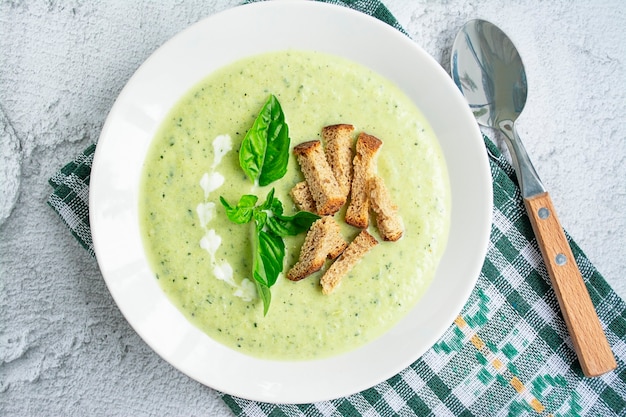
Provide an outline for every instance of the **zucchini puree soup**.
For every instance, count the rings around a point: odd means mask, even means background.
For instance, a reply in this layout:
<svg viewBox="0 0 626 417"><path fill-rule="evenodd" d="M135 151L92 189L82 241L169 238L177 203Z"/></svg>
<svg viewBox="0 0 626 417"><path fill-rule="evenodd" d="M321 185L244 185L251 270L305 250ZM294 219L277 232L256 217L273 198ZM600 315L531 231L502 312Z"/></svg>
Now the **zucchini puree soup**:
<svg viewBox="0 0 626 417"><path fill-rule="evenodd" d="M394 325L416 304L431 282L446 243L450 212L450 195L446 167L436 137L418 109L394 84L363 66L337 57L310 51L290 50L263 54L238 61L210 74L177 102L160 127L144 162L139 207L142 236L149 263L162 289L188 320L216 341L248 355L269 359L302 360L326 357L352 350L379 336ZM332 294L322 295L319 280L326 268L296 283L284 277L297 260L306 233L285 238L286 251L284 268L272 290L272 302L266 317L252 277L252 243L253 223L242 225L230 223L219 200L221 196L234 205L243 194L256 194L261 203L273 187L288 215L297 211L288 192L303 176L291 149L286 176L266 187L255 186L239 167L239 145L270 94L275 95L281 104L290 133L291 148L302 142L321 138L323 126L344 123L355 125L355 135L362 131L380 138L383 144L378 156L378 175L383 178L405 226L403 238L396 242L382 242L372 219L368 230L380 241L344 278ZM344 223L345 206L336 216L345 238L350 242L360 230Z"/></svg>

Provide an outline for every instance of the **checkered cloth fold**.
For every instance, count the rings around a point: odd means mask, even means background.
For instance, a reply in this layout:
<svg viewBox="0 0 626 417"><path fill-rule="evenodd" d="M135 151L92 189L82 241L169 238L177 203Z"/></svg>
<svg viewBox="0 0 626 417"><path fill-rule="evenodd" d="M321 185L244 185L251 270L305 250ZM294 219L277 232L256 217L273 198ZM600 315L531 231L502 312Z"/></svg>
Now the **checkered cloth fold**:
<svg viewBox="0 0 626 417"><path fill-rule="evenodd" d="M59 214L73 235L90 254L95 257L89 222L89 187L91 168L95 151L97 145L93 144L87 148L73 161L67 164L50 179L49 183L54 189L48 200L48 204Z"/></svg>
<svg viewBox="0 0 626 417"><path fill-rule="evenodd" d="M223 394L222 398L237 416L430 416L599 416L626 415L626 304L614 292L576 244L568 237L569 242L618 363L616 370L597 378L584 377L575 355L521 198L512 167L492 142L484 137L493 179L494 195L493 221L488 252L475 289L460 314L437 343L413 364L395 376L369 389L345 398L312 404L295 405L259 403ZM47 201L58 213L81 244L94 256L88 217L88 194L90 170L96 145L92 145L49 180L55 190ZM370 14L403 31L396 20L379 1L332 1Z"/></svg>

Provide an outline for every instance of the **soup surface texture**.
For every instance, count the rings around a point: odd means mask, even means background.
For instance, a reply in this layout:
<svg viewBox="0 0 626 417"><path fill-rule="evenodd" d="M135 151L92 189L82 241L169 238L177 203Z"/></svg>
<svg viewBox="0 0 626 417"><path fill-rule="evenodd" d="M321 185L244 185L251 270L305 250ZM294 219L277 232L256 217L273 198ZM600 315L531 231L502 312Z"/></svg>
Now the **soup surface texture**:
<svg viewBox="0 0 626 417"><path fill-rule="evenodd" d="M229 64L201 81L174 106L162 124L145 159L139 205L144 246L152 268L164 292L189 321L217 341L248 355L270 359L301 360L325 357L354 349L381 335L401 319L423 295L433 277L446 243L449 224L450 197L446 167L436 137L417 108L394 84L360 64L317 52L288 50L263 54ZM380 242L343 279L331 295L323 295L318 281L324 269L297 283L285 279L286 271L297 261L304 234L287 238L284 271L272 289L272 300L266 317L252 281L252 224L240 225L230 223L219 200L221 196L234 205L243 194L256 194L261 203L273 187L287 214L297 211L288 193L303 177L295 158L291 152L286 176L266 187L255 186L239 167L238 151L242 140L270 93L278 97L290 130L291 147L308 140L320 139L322 127L340 123L355 125L355 135L363 131L383 140L378 159L378 174L383 178L405 226L404 236L397 242L383 242L371 220L369 230ZM344 223L344 209L335 215L348 242L360 231Z"/></svg>

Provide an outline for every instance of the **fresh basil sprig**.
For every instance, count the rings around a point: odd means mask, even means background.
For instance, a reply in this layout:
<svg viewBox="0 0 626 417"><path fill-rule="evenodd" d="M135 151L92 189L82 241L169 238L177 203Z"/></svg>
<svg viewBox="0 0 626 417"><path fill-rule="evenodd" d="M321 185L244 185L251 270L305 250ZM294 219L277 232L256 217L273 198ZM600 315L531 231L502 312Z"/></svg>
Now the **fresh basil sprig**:
<svg viewBox="0 0 626 417"><path fill-rule="evenodd" d="M299 212L292 216L283 215L283 206L280 200L274 197L274 188L268 194L265 201L261 205L256 205L258 198L253 195L243 195L235 206L230 205L222 196L220 200L225 209L227 216L233 223L244 224L254 220L255 226L253 254L254 258L252 274L256 284L259 295L264 305L264 315L267 314L271 300L271 294L270 287L274 285L283 268L285 251L283 237L296 235L308 230L315 221L320 218L317 214L306 212Z"/></svg>
<svg viewBox="0 0 626 417"><path fill-rule="evenodd" d="M254 195L243 195L235 206L231 206L222 196L220 200L230 221L237 224L244 224L254 221L255 227L253 237L253 269L252 274L264 306L264 315L267 314L271 300L270 287L274 285L283 268L285 252L284 237L298 234L308 230L319 217L315 214L307 212L299 212L292 216L283 215L283 206L280 200L274 197L274 189L272 189L262 204L257 205L258 197ZM241 168L254 184L258 180L259 186L265 186L283 177L287 170L290 143L289 130L280 104L274 95L270 95L253 124L246 134L240 147L239 160Z"/></svg>
<svg viewBox="0 0 626 417"><path fill-rule="evenodd" d="M264 186L284 176L287 170L290 142L288 126L285 122L285 117L279 102L274 95L270 95L253 124L246 134L241 144L239 156L240 166L253 183L258 179L259 185Z"/></svg>
<svg viewBox="0 0 626 417"><path fill-rule="evenodd" d="M244 224L249 222L253 216L254 210L258 197L254 195L243 195L235 207L230 206L221 196L220 199L222 203L226 209L226 214L230 221L236 224Z"/></svg>

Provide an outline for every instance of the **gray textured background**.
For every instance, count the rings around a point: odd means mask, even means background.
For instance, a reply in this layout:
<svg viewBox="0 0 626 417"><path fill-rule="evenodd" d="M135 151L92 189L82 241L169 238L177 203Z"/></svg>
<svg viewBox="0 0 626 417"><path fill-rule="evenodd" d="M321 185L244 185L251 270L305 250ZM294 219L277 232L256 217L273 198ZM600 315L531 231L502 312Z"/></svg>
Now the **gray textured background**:
<svg viewBox="0 0 626 417"><path fill-rule="evenodd" d="M139 65L161 44L186 26L239 1L105 1L1 1L0 5L0 414L21 416L40 415L226 415L230 413L214 391L185 377L151 351L124 320L105 287L97 265L67 231L57 216L45 203L51 190L46 181L53 173L95 140L118 93ZM517 127L552 197L564 226L621 297L626 297L625 262L626 256L626 3L622 1L507 1L487 0L465 1L392 0L385 2L411 36L447 69L451 44L458 29L467 19L481 17L493 21L508 33L520 50L527 67L530 99Z"/></svg>

